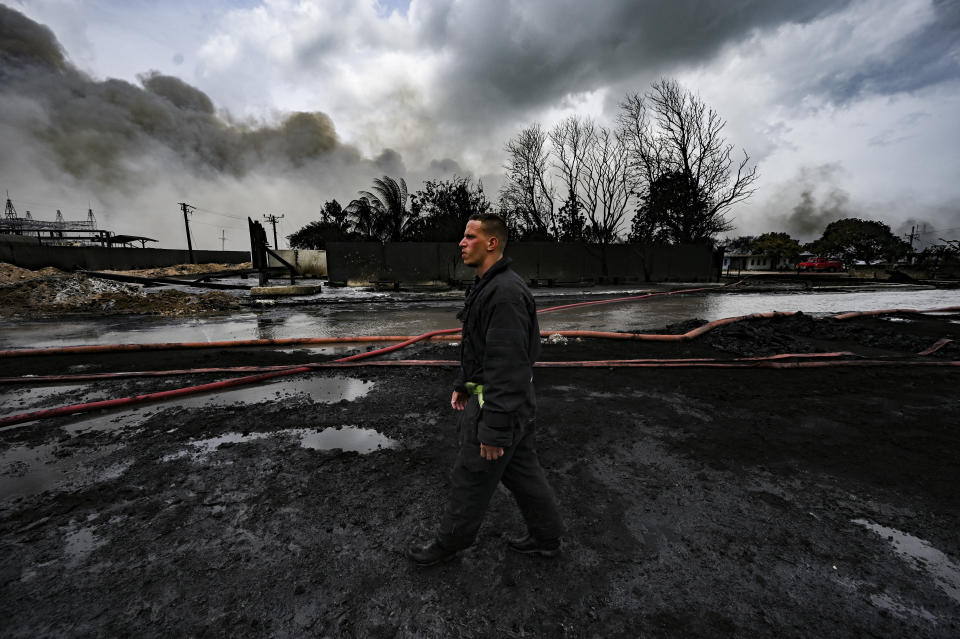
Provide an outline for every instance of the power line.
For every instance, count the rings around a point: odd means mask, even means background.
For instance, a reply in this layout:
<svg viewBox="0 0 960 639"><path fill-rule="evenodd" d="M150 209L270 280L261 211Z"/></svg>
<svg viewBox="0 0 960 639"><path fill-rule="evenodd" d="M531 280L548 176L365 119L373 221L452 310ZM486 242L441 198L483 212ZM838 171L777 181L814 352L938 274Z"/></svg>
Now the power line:
<svg viewBox="0 0 960 639"><path fill-rule="evenodd" d="M932 229L928 231L926 230L919 232L919 235L927 235L939 233L944 233L954 231L960 231L960 227L952 227L954 228L940 229Z"/></svg>
<svg viewBox="0 0 960 639"><path fill-rule="evenodd" d="M194 207L199 211L234 219L241 220L245 220L245 216L240 216L229 214L200 207Z"/></svg>

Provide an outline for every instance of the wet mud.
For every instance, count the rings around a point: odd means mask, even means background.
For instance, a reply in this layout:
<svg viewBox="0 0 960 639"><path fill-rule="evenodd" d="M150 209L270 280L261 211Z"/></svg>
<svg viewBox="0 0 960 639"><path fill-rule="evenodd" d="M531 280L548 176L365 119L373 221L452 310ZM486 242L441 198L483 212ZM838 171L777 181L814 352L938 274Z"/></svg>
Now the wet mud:
<svg viewBox="0 0 960 639"><path fill-rule="evenodd" d="M569 528L562 556L554 561L509 553L505 538L524 532L522 522L508 493L496 493L476 544L449 564L418 570L402 554L410 543L430 536L445 500L456 445L449 384L454 371L444 368L370 368L323 371L277 383L273 392L183 404L153 404L111 413L63 417L0 431L0 599L3 636L548 637L956 637L960 632L960 455L960 368L895 366L882 368L746 369L538 368L538 448ZM545 340L543 360L762 356L781 353L851 351L864 358L960 360L960 316L903 316L836 321L801 316L730 325L685 343ZM3 362L7 375L53 374L81 366L85 372L305 362L323 358L315 352L244 349L10 359ZM3 414L94 397L116 397L211 381L208 375L71 384L57 391L4 386ZM454 359L456 346L432 342L400 352L396 358ZM955 340L928 356L914 355L943 337ZM681 333L699 324L694 320L669 329Z"/></svg>

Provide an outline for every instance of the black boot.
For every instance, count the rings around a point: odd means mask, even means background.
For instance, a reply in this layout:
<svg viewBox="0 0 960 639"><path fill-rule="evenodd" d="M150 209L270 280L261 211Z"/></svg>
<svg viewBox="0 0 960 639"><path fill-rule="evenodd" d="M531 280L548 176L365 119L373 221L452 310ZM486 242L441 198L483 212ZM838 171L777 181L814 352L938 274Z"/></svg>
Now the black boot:
<svg viewBox="0 0 960 639"><path fill-rule="evenodd" d="M519 538L509 540L508 545L510 549L516 552L526 554L537 555L545 557L555 557L559 555L561 551L561 543L560 539L546 540L539 540L529 534Z"/></svg>
<svg viewBox="0 0 960 639"><path fill-rule="evenodd" d="M407 557L417 565L423 567L434 565L443 562L447 562L453 560L457 554L458 550L449 550L440 545L436 540L434 540L424 545L415 545L410 547L407 552Z"/></svg>

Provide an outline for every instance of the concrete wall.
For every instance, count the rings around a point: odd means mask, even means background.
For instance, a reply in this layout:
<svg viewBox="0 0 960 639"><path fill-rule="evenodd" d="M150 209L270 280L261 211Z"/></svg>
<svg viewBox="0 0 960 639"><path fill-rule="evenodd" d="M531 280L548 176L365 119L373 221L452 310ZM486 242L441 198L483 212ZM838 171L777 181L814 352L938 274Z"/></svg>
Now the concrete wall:
<svg viewBox="0 0 960 639"><path fill-rule="evenodd" d="M509 244L506 254L514 260L514 269L525 279L561 283L575 283L584 281L631 282L662 281L716 281L721 273L719 261L710 247L703 245L669 246L619 245L604 247L570 243L532 242ZM462 264L457 246L450 243L365 243L329 242L326 247L330 281L357 284L390 281L409 283L426 283L473 280L473 271Z"/></svg>
<svg viewBox="0 0 960 639"><path fill-rule="evenodd" d="M275 251L285 260L296 267L298 274L310 277L327 277L327 262L326 251L322 250L310 250L288 249L284 250ZM284 268L284 265L277 260L272 255L268 254L268 265L274 267L279 267Z"/></svg>
<svg viewBox="0 0 960 639"><path fill-rule="evenodd" d="M10 263L23 268L36 269L51 266L64 270L84 269L91 270L153 268L189 263L189 254L186 250L138 248L72 247L38 246L34 243L22 243L14 241L7 241L5 235L0 241L0 262ZM250 253L243 251L209 251L195 250L194 255L196 263L218 263L235 264L250 261Z"/></svg>

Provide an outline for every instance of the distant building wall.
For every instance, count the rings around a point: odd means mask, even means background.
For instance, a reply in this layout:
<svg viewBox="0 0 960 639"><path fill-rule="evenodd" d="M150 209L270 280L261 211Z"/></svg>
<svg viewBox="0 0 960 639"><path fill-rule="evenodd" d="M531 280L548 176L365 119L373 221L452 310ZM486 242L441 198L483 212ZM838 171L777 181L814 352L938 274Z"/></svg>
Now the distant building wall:
<svg viewBox="0 0 960 639"><path fill-rule="evenodd" d="M732 254L724 257L722 269L725 271L738 271L742 270L755 271L786 270L792 270L796 263L802 260L796 260L781 256L778 260L770 256L746 254Z"/></svg>
<svg viewBox="0 0 960 639"><path fill-rule="evenodd" d="M298 274L313 277L323 277L327 276L327 264L326 251L322 250L285 249L276 251L282 258L291 264L296 268ZM272 267L284 267L284 265L274 258L272 255L268 254L268 265Z"/></svg>
<svg viewBox="0 0 960 639"><path fill-rule="evenodd" d="M628 282L684 281L717 281L720 275L719 257L707 245L662 246L624 245L599 246L569 243L531 242L510 244L505 253L514 260L513 268L526 280L538 280L555 283L575 283L587 281ZM357 284L390 281L419 283L473 280L473 271L462 264L458 247L449 243L422 242L418 243L327 242L327 261L330 281Z"/></svg>
<svg viewBox="0 0 960 639"><path fill-rule="evenodd" d="M190 263L188 250L144 248L65 247L38 246L34 243L23 243L7 240L4 235L0 240L0 262L10 263L22 268L37 269L50 266L65 270L83 269L90 270L155 268ZM196 263L216 263L235 264L250 261L250 253L245 251L216 251L194 250L194 256Z"/></svg>

